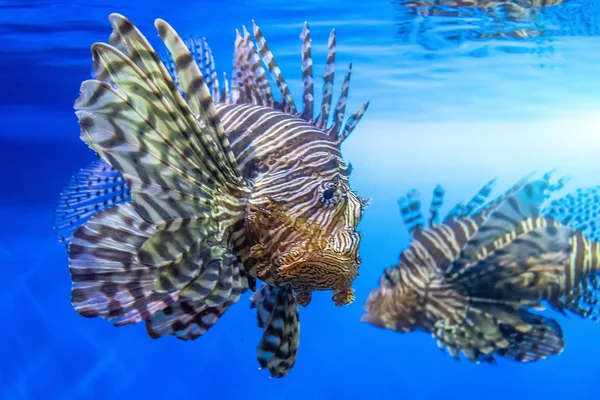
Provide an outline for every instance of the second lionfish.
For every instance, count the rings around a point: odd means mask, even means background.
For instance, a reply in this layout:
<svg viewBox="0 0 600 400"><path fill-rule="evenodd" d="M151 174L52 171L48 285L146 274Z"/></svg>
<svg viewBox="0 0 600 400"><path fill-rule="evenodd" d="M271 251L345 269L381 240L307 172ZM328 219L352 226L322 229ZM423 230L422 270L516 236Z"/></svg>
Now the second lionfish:
<svg viewBox="0 0 600 400"><path fill-rule="evenodd" d="M521 181L495 200L484 204L491 191L491 182L484 186L470 202L457 204L439 224L439 213L445 191L439 186L434 190L428 225L422 214L418 192L412 190L400 202L403 219L413 237L410 246L402 252L398 265L385 269L379 281L379 287L370 293L362 320L378 327L403 333L417 330L431 333L440 347L457 359L460 353L475 362L493 362L495 354L521 362L535 361L562 352L564 344L562 331L558 322L537 312L546 304L563 313L567 310L587 318L597 319L600 299L600 233L594 219L599 219L600 196L597 188L583 189L553 202L545 209L540 208L550 194L564 185L564 178L552 184L548 173L542 179Z"/></svg>
<svg viewBox="0 0 600 400"><path fill-rule="evenodd" d="M343 125L351 69L346 74L337 106L331 107L335 52L335 31L330 36L320 115L313 117L313 84L310 34L306 23L301 35L302 43L303 109L298 112L286 83L259 28L254 24L255 44L246 30L236 36L232 85L219 88L211 51L203 40L182 40L163 19L154 23L169 53L164 63L137 28L123 16L114 13L109 17L113 30L109 44L97 43L92 46L95 79L83 82L76 105L82 140L102 158L75 175L63 194L56 216L56 231L69 250L73 306L82 316L103 318L118 326L144 321L151 338L173 335L186 341L201 336L249 289L254 290L257 278L266 283L252 296L252 306L257 309L259 326L265 331L256 353L260 364L278 378L286 375L295 363L299 342L298 304L307 306L314 290L332 290L335 305L346 305L354 300L352 285L359 267L358 249L360 236L356 230L366 202L351 190L348 182L351 169L343 160L339 148L363 116L367 102ZM273 95L263 62L282 94L279 101Z"/></svg>

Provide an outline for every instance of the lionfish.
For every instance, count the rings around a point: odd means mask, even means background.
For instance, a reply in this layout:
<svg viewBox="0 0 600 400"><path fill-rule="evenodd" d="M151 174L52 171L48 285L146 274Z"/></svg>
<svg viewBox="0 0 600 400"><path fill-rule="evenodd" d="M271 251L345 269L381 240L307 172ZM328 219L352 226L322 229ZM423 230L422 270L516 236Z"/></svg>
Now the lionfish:
<svg viewBox="0 0 600 400"><path fill-rule="evenodd" d="M598 220L600 208L600 188L583 189L554 201L545 209L540 208L547 197L565 185L565 177L552 184L549 173L537 180L524 178L502 195L486 204L493 182L488 182L467 204L459 203L439 222L444 190L439 184L434 190L427 225L421 211L420 194L414 189L399 201L403 221L412 236L410 246L401 253L399 263L383 271L378 287L369 294L361 320L377 327L404 333L418 330L431 333L440 348L459 360L459 352L474 362L495 362L494 354L521 362L536 361L562 352L564 345L562 330L557 321L539 314L545 304L564 314L568 311L593 320L598 318L600 294L600 230L592 220Z"/></svg>
<svg viewBox="0 0 600 400"><path fill-rule="evenodd" d="M352 64L347 71L337 105L331 110L336 44L335 29L330 33L320 115L313 119L314 97L310 33L306 22L301 33L302 51L303 109L298 112L287 85L259 27L253 22L254 42L245 28L236 34L232 82L220 89L212 52L204 39L182 39L166 21L157 18L155 26L168 51L163 61L131 21L116 13L109 16L113 31L108 44L96 42L92 47L94 79L83 82L75 106L83 140L100 158L74 176L63 193L56 215L55 231L68 250L72 283L72 305L84 317L100 317L118 326L144 321L151 338L173 335L182 340L196 339L207 331L249 288L255 292L250 300L264 334L256 351L261 368L268 368L272 377L284 377L295 363L299 342L299 306L309 305L312 291L332 290L335 306L350 304L354 299L352 284L358 274L360 234L356 230L367 202L348 187L351 167L342 160L340 146L357 125L368 106L368 101L343 124ZM263 63L281 92L281 100L275 100ZM256 291L257 279L265 283Z"/></svg>

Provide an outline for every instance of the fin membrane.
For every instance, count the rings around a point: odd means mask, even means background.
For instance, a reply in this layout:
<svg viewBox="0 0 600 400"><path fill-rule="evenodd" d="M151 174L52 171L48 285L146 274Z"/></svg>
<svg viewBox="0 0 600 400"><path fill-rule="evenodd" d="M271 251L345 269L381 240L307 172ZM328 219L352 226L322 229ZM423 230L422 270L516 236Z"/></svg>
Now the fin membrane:
<svg viewBox="0 0 600 400"><path fill-rule="evenodd" d="M155 231L155 227L142 219L135 211L131 203L122 203L94 215L85 225L76 230L70 245L70 270L73 283L71 296L73 306L78 313L86 317L100 317L107 320L117 326L136 323L151 316L174 302L176 298L175 294L154 292L154 284L161 270L140 263L136 260L137 250Z"/></svg>
<svg viewBox="0 0 600 400"><path fill-rule="evenodd" d="M494 247L494 242L498 239L513 232L517 231L522 222L539 215L540 207L551 192L558 189L564 178L559 179L558 184L550 184L549 179L550 174L546 174L543 179L527 182L527 177L516 184L503 195L483 207L476 213L471 216L479 228L464 246L458 259L458 265L471 263L484 255L486 251Z"/></svg>
<svg viewBox="0 0 600 400"><path fill-rule="evenodd" d="M482 206L489 197L492 191L492 187L496 180L494 179L487 183L468 201L466 205L462 203L457 203L444 218L442 223L448 223L452 219L468 216L472 215L480 210Z"/></svg>
<svg viewBox="0 0 600 400"><path fill-rule="evenodd" d="M580 316L595 321L600 321L600 278L597 273L587 277L580 283L578 288L559 298L550 301L553 308L565 315L567 310Z"/></svg>
<svg viewBox="0 0 600 400"><path fill-rule="evenodd" d="M418 230L425 228L425 220L422 213L420 194L417 190L412 190L407 193L406 197L402 197L398 200L398 204L404 224L409 233L412 235Z"/></svg>
<svg viewBox="0 0 600 400"><path fill-rule="evenodd" d="M562 352L564 345L562 331L557 322L552 319L533 314L523 309L517 309L507 305L473 302L467 309L461 312L458 322L451 323L439 321L434 329L434 335L438 340L438 345L441 349L446 348L454 358L459 359L459 352L474 362L495 362L494 353L515 361L524 362L537 361Z"/></svg>
<svg viewBox="0 0 600 400"><path fill-rule="evenodd" d="M175 62L175 71L183 97L151 46L131 22L119 14L110 14L113 31L109 44L95 43L92 50L97 80L83 82L76 106L83 140L114 168L121 172L131 188L134 207L143 219L156 225L157 229L138 249L137 261L160 270L154 289L159 293L178 293L185 289L186 299L200 302L201 289L188 286L199 282L210 293L219 288L219 295L228 299L206 298L207 305L237 300L239 291L247 287L239 277L240 265L226 244L226 233L243 214L247 187L242 178L202 74L187 46L166 22L158 19L155 24L159 34ZM203 278L214 275L202 273L214 269L219 281L208 282Z"/></svg>
<svg viewBox="0 0 600 400"><path fill-rule="evenodd" d="M218 188L226 192L241 184L239 171L205 83L187 48L172 29L162 20L156 22L159 32L176 61L179 82L187 94L184 101L155 52L131 22L116 13L110 16L114 31L111 40L117 47L126 50L127 55L109 45L97 43L92 48L98 80L85 81L75 105L80 122L82 139L112 166L122 173L132 189L132 197L138 211L150 222L163 223L179 219L203 217L210 213L219 199L214 197Z"/></svg>
<svg viewBox="0 0 600 400"><path fill-rule="evenodd" d="M350 66L343 81L340 96L335 107L331 113L334 76L334 68L336 48L336 33L332 30L328 43L328 51L327 62L323 79L323 94L320 114L314 118L314 80L313 75L310 31L307 23L304 24L300 37L302 44L301 52L302 58L303 109L298 111L288 86L262 32L257 24L253 22L254 44L244 26L242 33L237 33L236 37L231 94L231 102L235 104L248 103L267 106L301 118L321 129L339 143L343 142L351 133L361 120L368 107L369 102L364 103L356 112L349 117L342 130L342 122L344 118L348 95L351 70ZM267 71L279 90L280 100L275 100L267 75ZM330 115L332 120L328 127Z"/></svg>
<svg viewBox="0 0 600 400"><path fill-rule="evenodd" d="M272 377L280 378L286 375L291 369L295 362L299 345L299 314L292 290L287 287L276 287L264 284L251 298L251 308L257 308L257 322L259 327L263 329L264 333L257 349L257 356L261 369L266 368L270 371Z"/></svg>
<svg viewBox="0 0 600 400"><path fill-rule="evenodd" d="M539 218L530 218L519 225L519 230L498 239L495 243L496 248L479 261L466 265L448 278L448 282L457 286L464 295L475 297L500 299L508 301L544 300L546 294L549 288L559 286L570 260L571 246L568 240L576 233L572 228L565 226L555 226L552 220L547 220Z"/></svg>
<svg viewBox="0 0 600 400"><path fill-rule="evenodd" d="M227 310L228 306L207 307L205 304L191 301L179 301L165 308L161 311L153 315L150 319L146 320L146 328L149 336L155 339L169 335L173 335L182 340L194 340L206 333L219 319Z"/></svg>
<svg viewBox="0 0 600 400"><path fill-rule="evenodd" d="M117 204L130 200L130 189L120 173L102 160L95 160L75 174L61 193L59 204L55 212L54 221L54 229L59 240L67 249L74 232L94 215Z"/></svg>
<svg viewBox="0 0 600 400"><path fill-rule="evenodd" d="M551 217L563 224L568 225L581 232L590 239L595 242L600 241L600 186L588 188L580 188L573 192L561 198L552 201L549 206L543 209L542 214L546 216Z"/></svg>

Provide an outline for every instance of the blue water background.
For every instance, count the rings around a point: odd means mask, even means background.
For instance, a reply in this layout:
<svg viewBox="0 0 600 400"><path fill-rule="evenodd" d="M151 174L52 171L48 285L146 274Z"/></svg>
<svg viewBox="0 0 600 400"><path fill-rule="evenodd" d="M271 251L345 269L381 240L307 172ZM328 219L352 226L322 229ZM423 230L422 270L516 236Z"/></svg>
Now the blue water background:
<svg viewBox="0 0 600 400"><path fill-rule="evenodd" d="M234 399L381 399L598 399L600 325L587 320L559 317L567 343L563 354L532 365L502 360L495 366L458 362L440 352L432 338L425 334L400 335L359 323L365 299L384 267L394 264L408 242L396 205L397 198L413 187L421 191L427 204L434 185L442 182L447 192L447 209L458 200L466 200L491 177L498 176L497 194L528 172L554 169L574 177L566 190L600 183L600 38L600 7L596 1L574 0L542 12L534 22L542 34L533 40L473 38L473 33L491 28L485 14L435 18L415 15L397 2L378 0L291 1L239 0L97 2L93 1L0 1L0 164L3 178L0 200L0 397L4 399ZM285 379L269 379L266 371L259 371L254 351L261 335L246 295L203 337L190 343L171 338L149 339L142 325L115 328L103 320L82 318L70 306L70 281L66 254L52 233L52 218L60 190L74 172L94 158L81 141L72 105L82 81L90 77L90 44L107 40L110 30L107 15L117 11L133 20L154 46L161 45L152 22L159 16L173 25L181 35L196 34L207 37L220 70L230 71L235 30L255 19L264 32L299 105L301 96L299 35L303 20L311 24L315 77L323 73L329 29L338 30L338 72L351 60L354 64L348 109L352 111L369 99L372 106L343 149L345 159L353 164L352 186L361 196L374 198L361 223L363 264L356 284L357 302L345 308L334 308L329 293L317 293L309 307L301 310L301 347L296 365ZM501 27L508 32L521 26L509 22ZM339 92L342 72L338 73L334 94Z"/></svg>

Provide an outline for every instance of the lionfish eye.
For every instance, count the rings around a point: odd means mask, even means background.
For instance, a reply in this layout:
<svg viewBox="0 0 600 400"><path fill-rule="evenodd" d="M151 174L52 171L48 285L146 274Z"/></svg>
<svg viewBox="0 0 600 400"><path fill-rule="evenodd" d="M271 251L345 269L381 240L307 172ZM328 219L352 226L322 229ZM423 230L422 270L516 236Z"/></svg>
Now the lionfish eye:
<svg viewBox="0 0 600 400"><path fill-rule="evenodd" d="M334 189L332 188L328 188L330 189L326 189L323 193L323 198L326 200L330 200L333 198L334 194Z"/></svg>

